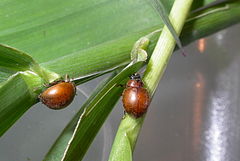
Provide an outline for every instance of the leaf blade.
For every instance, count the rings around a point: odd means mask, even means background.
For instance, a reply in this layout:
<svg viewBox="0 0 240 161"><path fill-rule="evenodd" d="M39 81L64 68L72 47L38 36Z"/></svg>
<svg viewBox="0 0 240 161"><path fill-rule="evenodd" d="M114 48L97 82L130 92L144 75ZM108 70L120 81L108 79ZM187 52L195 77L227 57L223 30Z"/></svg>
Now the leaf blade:
<svg viewBox="0 0 240 161"><path fill-rule="evenodd" d="M59 137L57 141L45 158L45 161L64 160L81 160L92 141L97 132L112 109L114 105L121 95L123 88L117 87L120 82L133 73L139 70L139 68L143 66L143 62L139 62L132 65L122 71L111 80L98 91L93 94L87 101L83 106L79 112L69 124L67 128L63 132L63 134ZM67 148L58 144L61 142L65 145L68 144ZM79 122L79 126L75 126L79 118L80 118ZM63 155L58 151L65 151ZM69 137L70 132L73 138ZM56 159L56 156L61 157ZM68 141L65 141L67 137ZM89 136L86 138L85 136Z"/></svg>
<svg viewBox="0 0 240 161"><path fill-rule="evenodd" d="M0 110L0 136L2 136L6 131L8 129L12 126L17 119L21 117L24 112L30 108L33 104L37 103L37 93L32 89L35 87L39 87L42 82L41 78L40 78L35 75L31 73L18 73L13 77L12 78L5 82L5 84L0 87L0 105L1 103ZM31 77L32 82L26 82L25 79L30 79L26 77Z"/></svg>

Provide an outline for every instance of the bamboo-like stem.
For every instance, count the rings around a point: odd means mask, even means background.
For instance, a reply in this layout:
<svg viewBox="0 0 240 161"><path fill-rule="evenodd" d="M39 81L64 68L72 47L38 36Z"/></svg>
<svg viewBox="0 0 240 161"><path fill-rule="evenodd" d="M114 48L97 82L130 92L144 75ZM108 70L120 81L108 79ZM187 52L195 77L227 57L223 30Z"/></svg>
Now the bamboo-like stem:
<svg viewBox="0 0 240 161"><path fill-rule="evenodd" d="M174 49L176 43L173 37L167 27L165 26L150 59L145 73L143 79L145 85L149 92L152 97L161 78ZM135 118L128 114L127 113L121 122L110 154L109 161L132 161L132 156L137 139L139 133L142 126L144 120L144 116L139 118ZM174 4L170 13L169 18L178 35L179 35L182 29L193 0L175 0Z"/></svg>
<svg viewBox="0 0 240 161"><path fill-rule="evenodd" d="M168 26L164 26L162 33L156 45L152 55L147 66L147 68L143 78L143 80L150 94L153 95L154 92L165 70L169 60L172 54L176 44L174 39L167 27ZM180 34L186 19L189 10L193 0L176 0L172 8L169 18L175 30L178 35Z"/></svg>

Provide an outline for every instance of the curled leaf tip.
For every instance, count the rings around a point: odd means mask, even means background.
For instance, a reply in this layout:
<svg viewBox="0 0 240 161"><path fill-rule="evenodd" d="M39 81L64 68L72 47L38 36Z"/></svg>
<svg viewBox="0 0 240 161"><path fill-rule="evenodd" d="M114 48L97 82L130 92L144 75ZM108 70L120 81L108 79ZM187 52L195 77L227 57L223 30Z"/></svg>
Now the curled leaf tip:
<svg viewBox="0 0 240 161"><path fill-rule="evenodd" d="M131 59L133 63L135 63L139 61L146 61L147 59L147 55L148 57L146 50L149 44L150 40L146 37L143 37L141 38L137 41L136 42L134 45L134 46L131 52Z"/></svg>

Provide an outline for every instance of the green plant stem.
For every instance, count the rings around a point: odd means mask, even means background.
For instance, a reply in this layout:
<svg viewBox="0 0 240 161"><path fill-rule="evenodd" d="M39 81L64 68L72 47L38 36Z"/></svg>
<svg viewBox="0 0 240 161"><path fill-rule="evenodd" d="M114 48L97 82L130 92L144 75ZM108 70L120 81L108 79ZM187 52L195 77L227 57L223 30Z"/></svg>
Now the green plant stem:
<svg viewBox="0 0 240 161"><path fill-rule="evenodd" d="M164 26L162 33L159 39L151 57L148 64L143 80L147 89L148 89L151 96L152 97L161 78L168 62L170 58L175 47L176 42L170 32L166 26ZM125 117L124 117L121 122L110 154L109 161L132 161L132 155L137 139L139 133L144 120L144 116L139 118L135 118L126 113ZM169 18L177 34L179 35L182 29L186 19L189 10L193 1L194 0L175 0L174 4L170 13Z"/></svg>
<svg viewBox="0 0 240 161"><path fill-rule="evenodd" d="M156 88L168 63L169 59L171 56L175 47L175 41L173 37L167 27L168 26L164 26L163 30L156 45L152 55L147 66L147 68L143 78L143 80L145 83L145 85L149 91L150 95L153 95ZM178 35L180 34L186 19L189 10L191 6L193 0L176 0L172 8L169 18L175 30Z"/></svg>

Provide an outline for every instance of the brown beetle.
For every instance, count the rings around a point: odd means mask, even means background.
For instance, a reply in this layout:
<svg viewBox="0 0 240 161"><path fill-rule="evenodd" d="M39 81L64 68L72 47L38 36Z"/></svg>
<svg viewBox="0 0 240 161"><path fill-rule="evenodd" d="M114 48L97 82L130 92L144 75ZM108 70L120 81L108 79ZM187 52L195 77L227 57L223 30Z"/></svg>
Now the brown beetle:
<svg viewBox="0 0 240 161"><path fill-rule="evenodd" d="M127 113L131 114L136 117L139 117L146 113L148 107L150 103L150 99L148 91L143 87L144 85L139 74L137 73L136 73L131 76L130 75L130 79L127 83L125 90L124 90L122 95L123 95L122 99L124 108Z"/></svg>
<svg viewBox="0 0 240 161"><path fill-rule="evenodd" d="M39 97L40 101L48 107L52 109L56 110L64 108L70 104L76 94L76 88L74 83L69 81L58 81L54 83L51 83L49 88L48 88L39 95Z"/></svg>

